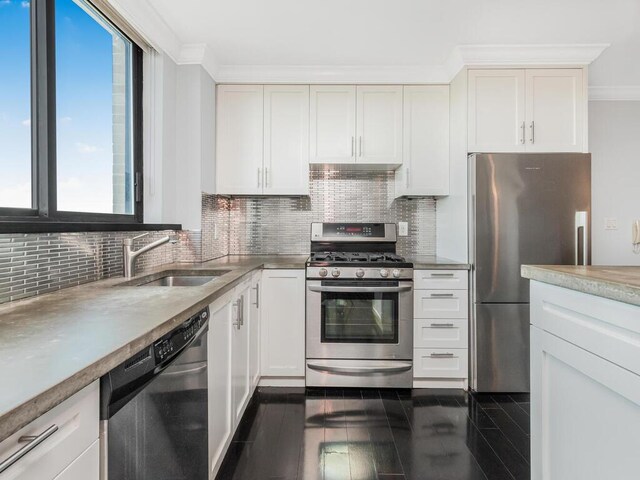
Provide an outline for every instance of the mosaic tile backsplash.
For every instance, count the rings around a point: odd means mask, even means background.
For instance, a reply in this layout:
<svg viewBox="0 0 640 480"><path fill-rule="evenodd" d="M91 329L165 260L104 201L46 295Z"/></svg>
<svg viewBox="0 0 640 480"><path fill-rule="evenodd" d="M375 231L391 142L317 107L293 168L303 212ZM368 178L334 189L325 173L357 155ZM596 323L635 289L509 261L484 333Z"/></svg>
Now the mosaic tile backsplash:
<svg viewBox="0 0 640 480"><path fill-rule="evenodd" d="M310 234L310 223L328 221L392 222L407 221L409 225L409 236L398 238L397 251L404 255L436 255L436 200L430 197L410 199L404 198L394 200L395 177L393 172L331 171L312 171L310 178L310 196L294 198L286 197L232 197L229 201L229 215L228 254L305 254L309 252Z"/></svg>

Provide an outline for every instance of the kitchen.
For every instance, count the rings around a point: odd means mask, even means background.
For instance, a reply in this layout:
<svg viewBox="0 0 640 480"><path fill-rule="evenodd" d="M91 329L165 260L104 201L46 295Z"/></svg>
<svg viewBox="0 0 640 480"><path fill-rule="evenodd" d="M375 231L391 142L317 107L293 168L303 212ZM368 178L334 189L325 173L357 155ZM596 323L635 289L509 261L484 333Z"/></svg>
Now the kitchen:
<svg viewBox="0 0 640 480"><path fill-rule="evenodd" d="M0 385L0 479L530 479L624 479L636 477L640 395L636 321L640 318L640 215L635 197L640 168L633 155L640 148L640 70L632 59L640 55L640 6L630 0L512 4L508 2L331 2L317 5L292 0L224 2L149 0L4 0L0 2L0 38L3 42L0 106Z"/></svg>

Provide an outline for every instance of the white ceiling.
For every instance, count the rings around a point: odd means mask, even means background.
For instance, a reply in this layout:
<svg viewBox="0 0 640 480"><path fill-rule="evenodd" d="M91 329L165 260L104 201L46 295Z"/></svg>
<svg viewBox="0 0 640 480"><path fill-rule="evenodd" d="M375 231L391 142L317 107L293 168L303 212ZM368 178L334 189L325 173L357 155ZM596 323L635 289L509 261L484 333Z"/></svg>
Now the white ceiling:
<svg viewBox="0 0 640 480"><path fill-rule="evenodd" d="M611 45L591 66L589 84L599 86L640 85L640 0L315 0L148 0L184 45L206 43L218 65L318 66L405 66L434 67L444 65L456 45L497 44L584 44L607 43Z"/></svg>

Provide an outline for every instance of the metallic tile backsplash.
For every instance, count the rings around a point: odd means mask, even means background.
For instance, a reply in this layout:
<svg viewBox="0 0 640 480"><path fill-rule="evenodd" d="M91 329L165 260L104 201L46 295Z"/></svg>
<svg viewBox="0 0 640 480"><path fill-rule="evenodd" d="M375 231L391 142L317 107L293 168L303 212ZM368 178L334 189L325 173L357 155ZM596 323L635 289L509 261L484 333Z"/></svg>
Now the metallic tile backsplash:
<svg viewBox="0 0 640 480"><path fill-rule="evenodd" d="M436 251L436 200L432 198L400 199L394 200L395 177L393 172L362 172L312 171L310 178L310 196L297 198L285 197L232 197L229 201L229 219L228 254L305 254L309 252L310 234L310 223L326 221L391 222L407 221L409 225L409 237L398 237L397 251L404 255L434 255Z"/></svg>
<svg viewBox="0 0 640 480"><path fill-rule="evenodd" d="M0 303L16 300L57 290L64 288L110 277L123 275L122 254L123 239L138 235L145 232L82 232L74 233L4 234L0 234ZM201 233L197 231L163 231L151 233L135 242L134 248L138 248L150 242L167 235L177 240L176 244L168 243L139 257L136 263L136 271L141 272L166 263L200 261L202 246Z"/></svg>

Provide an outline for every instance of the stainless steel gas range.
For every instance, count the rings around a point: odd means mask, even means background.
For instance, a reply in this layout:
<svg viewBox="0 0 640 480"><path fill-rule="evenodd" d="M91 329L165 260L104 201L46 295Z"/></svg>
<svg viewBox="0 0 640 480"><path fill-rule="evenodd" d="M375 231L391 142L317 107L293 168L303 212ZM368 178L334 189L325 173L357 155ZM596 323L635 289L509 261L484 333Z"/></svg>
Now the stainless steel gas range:
<svg viewBox="0 0 640 480"><path fill-rule="evenodd" d="M381 223L313 223L311 230L311 254L306 267L306 386L315 386L411 388L413 377L413 265L396 254L396 225Z"/></svg>

